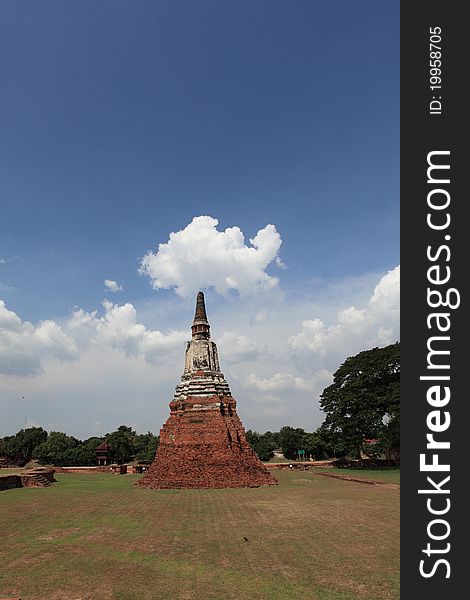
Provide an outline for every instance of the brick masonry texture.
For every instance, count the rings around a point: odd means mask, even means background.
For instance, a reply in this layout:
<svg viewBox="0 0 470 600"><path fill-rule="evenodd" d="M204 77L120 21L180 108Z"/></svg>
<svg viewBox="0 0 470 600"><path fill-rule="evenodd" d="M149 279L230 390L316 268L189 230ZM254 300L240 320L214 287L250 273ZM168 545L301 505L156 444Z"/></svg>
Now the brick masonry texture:
<svg viewBox="0 0 470 600"><path fill-rule="evenodd" d="M32 471L11 475L0 475L0 491L2 490L23 487L48 487L57 481L54 477L55 469L37 469Z"/></svg>

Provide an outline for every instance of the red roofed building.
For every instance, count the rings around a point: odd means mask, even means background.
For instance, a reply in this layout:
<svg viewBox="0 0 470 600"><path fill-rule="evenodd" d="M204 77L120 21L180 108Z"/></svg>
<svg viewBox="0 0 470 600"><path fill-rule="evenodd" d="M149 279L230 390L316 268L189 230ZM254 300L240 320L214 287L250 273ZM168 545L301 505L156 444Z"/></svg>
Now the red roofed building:
<svg viewBox="0 0 470 600"><path fill-rule="evenodd" d="M109 444L105 441L99 445L95 450L98 463L99 466L104 466L111 465L112 463L111 448Z"/></svg>

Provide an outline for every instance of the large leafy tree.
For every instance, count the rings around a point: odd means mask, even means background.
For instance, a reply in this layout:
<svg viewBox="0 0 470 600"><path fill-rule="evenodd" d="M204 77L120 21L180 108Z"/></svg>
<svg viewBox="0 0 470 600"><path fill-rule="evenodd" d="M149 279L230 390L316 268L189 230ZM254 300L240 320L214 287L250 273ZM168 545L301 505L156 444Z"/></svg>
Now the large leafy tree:
<svg viewBox="0 0 470 600"><path fill-rule="evenodd" d="M323 425L314 432L316 447L313 453L317 460L344 457L349 453L349 448L345 442L341 433L330 430L324 423Z"/></svg>
<svg viewBox="0 0 470 600"><path fill-rule="evenodd" d="M61 432L50 432L49 436L46 441L36 447L33 453L33 458L35 458L42 464L48 464L62 466L73 464L73 460L76 452L76 448L80 446L81 442L73 436L69 436Z"/></svg>
<svg viewBox="0 0 470 600"><path fill-rule="evenodd" d="M347 451L341 441L340 436L335 435L321 427L311 433L306 432L303 437L302 446L306 453L306 454L311 456L316 460L322 460L342 456L347 453Z"/></svg>
<svg viewBox="0 0 470 600"><path fill-rule="evenodd" d="M289 426L281 427L279 434L279 441L285 457L292 460L298 458L298 450L304 449L306 432L301 428L293 428Z"/></svg>
<svg viewBox="0 0 470 600"><path fill-rule="evenodd" d="M392 446L398 443L400 397L399 392L400 368L400 347L398 342L383 348L375 348L360 353L347 359L335 373L333 384L326 388L320 397L320 403L326 417L323 427L332 434L340 435L343 442L350 452L355 452L359 457L365 438L379 438L385 445Z"/></svg>
<svg viewBox="0 0 470 600"><path fill-rule="evenodd" d="M132 460L144 460L153 461L159 441L158 437L149 432L146 434L138 434L130 427L121 424L116 431L106 434L105 438L111 449L111 454L114 461L120 464L126 463Z"/></svg>
<svg viewBox="0 0 470 600"><path fill-rule="evenodd" d="M111 446L111 454L113 458L117 463L122 464L128 462L134 458L135 452L135 444L136 432L130 427L121 424L116 431L106 435L106 442Z"/></svg>
<svg viewBox="0 0 470 600"><path fill-rule="evenodd" d="M134 441L134 447L135 459L138 460L153 461L155 457L156 450L160 439L149 431L148 430L147 434L139 434L135 436Z"/></svg>
<svg viewBox="0 0 470 600"><path fill-rule="evenodd" d="M45 442L48 436L47 432L41 427L30 427L32 428L22 429L14 435L3 438L3 441L1 453L6 456L15 460L25 463L31 460L34 449L42 443Z"/></svg>
<svg viewBox="0 0 470 600"><path fill-rule="evenodd" d="M267 461L274 456L273 450L278 446L278 442L276 438L276 435L269 431L263 434L249 430L246 433L247 440L261 461Z"/></svg>

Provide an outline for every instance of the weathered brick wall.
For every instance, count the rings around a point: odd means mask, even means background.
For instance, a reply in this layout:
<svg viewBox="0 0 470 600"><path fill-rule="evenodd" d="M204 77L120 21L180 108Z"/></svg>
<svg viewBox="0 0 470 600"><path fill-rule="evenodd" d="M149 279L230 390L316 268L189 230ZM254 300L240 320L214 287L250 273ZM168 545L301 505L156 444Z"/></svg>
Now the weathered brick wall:
<svg viewBox="0 0 470 600"><path fill-rule="evenodd" d="M381 459L374 459L369 458L365 459L350 460L346 459L340 459L332 461L332 466L340 468L359 469L367 468L368 469L380 469L386 467L395 467L399 465L399 462L391 460Z"/></svg>
<svg viewBox="0 0 470 600"><path fill-rule="evenodd" d="M22 487L46 487L57 481L54 477L54 469L39 469L35 471L25 472L15 475L0 475L0 490Z"/></svg>
<svg viewBox="0 0 470 600"><path fill-rule="evenodd" d="M2 490L11 489L15 488L22 487L21 477L18 475L0 475L0 491Z"/></svg>
<svg viewBox="0 0 470 600"><path fill-rule="evenodd" d="M22 485L24 487L45 487L57 481L54 477L55 469L39 469L28 472L20 474Z"/></svg>
<svg viewBox="0 0 470 600"><path fill-rule="evenodd" d="M56 473L95 473L112 472L112 466L89 466L87 467L54 467Z"/></svg>
<svg viewBox="0 0 470 600"><path fill-rule="evenodd" d="M245 431L236 412L234 398L227 398L224 403L219 397L198 398L186 398L184 408L177 409L173 407L169 418L160 431L160 440L155 459L148 472L137 484L142 487L161 488L209 488L252 487L278 483L258 458L246 440ZM223 410L223 404L233 406L230 412Z"/></svg>

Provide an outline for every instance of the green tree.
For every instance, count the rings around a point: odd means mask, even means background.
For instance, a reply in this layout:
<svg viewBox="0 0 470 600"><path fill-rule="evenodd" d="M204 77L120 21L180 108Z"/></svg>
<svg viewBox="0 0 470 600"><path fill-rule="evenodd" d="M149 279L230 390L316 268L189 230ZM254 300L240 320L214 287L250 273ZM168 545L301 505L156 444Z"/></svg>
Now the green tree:
<svg viewBox="0 0 470 600"><path fill-rule="evenodd" d="M89 438L88 438L82 442L85 447L88 448L94 452L99 445L104 441L104 438L94 436Z"/></svg>
<svg viewBox="0 0 470 600"><path fill-rule="evenodd" d="M159 438L153 434L150 431L145 434L140 434L135 436L134 441L134 451L136 460L153 461L159 441Z"/></svg>
<svg viewBox="0 0 470 600"><path fill-rule="evenodd" d="M388 418L386 418L380 433L377 445L377 450L385 455L387 459L392 460L399 461L400 457L400 416L398 410Z"/></svg>
<svg viewBox="0 0 470 600"><path fill-rule="evenodd" d="M264 434L263 434L267 442L268 443L272 446L273 450L277 448L280 448L280 445L279 432L274 432L268 431Z"/></svg>
<svg viewBox="0 0 470 600"><path fill-rule="evenodd" d="M110 446L113 459L119 464L127 463L133 459L136 453L135 446L135 442L136 432L130 427L123 425L121 425L117 430L105 436L107 442Z"/></svg>
<svg viewBox="0 0 470 600"><path fill-rule="evenodd" d="M267 461L274 456L273 451L277 446L274 436L271 432L266 432L265 434L261 434L255 431L248 430L246 433L247 440L259 459L263 461Z"/></svg>
<svg viewBox="0 0 470 600"><path fill-rule="evenodd" d="M69 464L71 454L68 451L75 448L80 445L80 440L61 432L51 432L49 435L47 440L35 448L33 454L33 458L35 458L42 464L50 464L58 466L65 466Z"/></svg>
<svg viewBox="0 0 470 600"><path fill-rule="evenodd" d="M97 464L96 454L92 447L83 443L80 443L76 446L68 449L63 453L62 458L61 466L93 466Z"/></svg>
<svg viewBox="0 0 470 600"><path fill-rule="evenodd" d="M348 454L349 448L345 442L341 433L342 432L332 431L323 424L323 425L316 430L315 433L317 439L318 449L315 455L318 460L333 458L343 458Z"/></svg>
<svg viewBox="0 0 470 600"><path fill-rule="evenodd" d="M279 440L284 456L288 459L293 460L298 458L298 450L305 449L303 446L305 438L305 431L300 428L294 428L287 426L281 428L279 435Z"/></svg>
<svg viewBox="0 0 470 600"><path fill-rule="evenodd" d="M51 432L49 436L42 428L30 428L19 432L15 435L0 439L0 454L16 460L26 462L32 458L36 458L41 464L52 464L58 466L92 466L97 464L96 449L105 439L111 447L111 453L114 460L121 464L133 459L153 461L159 439L149 431L145 434L138 434L130 427L121 425L118 429L102 438L94 436L82 441L61 432Z"/></svg>
<svg viewBox="0 0 470 600"><path fill-rule="evenodd" d="M326 459L322 441L319 435L315 432L306 432L303 437L301 444L301 448L305 450L306 455L310 455L316 460Z"/></svg>
<svg viewBox="0 0 470 600"><path fill-rule="evenodd" d="M32 458L34 449L39 445L47 440L48 434L42 427L30 427L32 428L22 429L14 435L3 438L2 450L2 454L20 462L26 463Z"/></svg>
<svg viewBox="0 0 470 600"><path fill-rule="evenodd" d="M333 434L340 435L343 442L349 451L360 457L364 438L381 438L385 440L385 433L398 432L399 414L400 346L398 342L383 348L375 348L348 358L335 373L333 384L326 388L320 397L320 404L326 415L323 427Z"/></svg>

